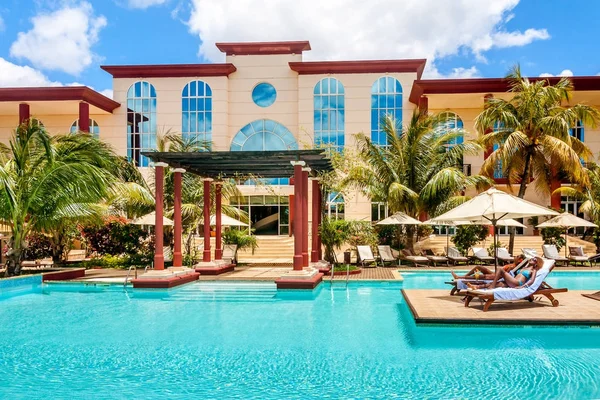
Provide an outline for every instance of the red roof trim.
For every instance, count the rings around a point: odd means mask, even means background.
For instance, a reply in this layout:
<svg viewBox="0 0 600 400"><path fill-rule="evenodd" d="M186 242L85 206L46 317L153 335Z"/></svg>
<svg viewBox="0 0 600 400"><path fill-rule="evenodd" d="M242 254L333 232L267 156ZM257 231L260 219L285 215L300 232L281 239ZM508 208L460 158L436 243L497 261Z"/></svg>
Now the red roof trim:
<svg viewBox="0 0 600 400"><path fill-rule="evenodd" d="M394 73L417 72L417 79L421 78L426 61L425 59L409 59L407 60L375 60L353 61L325 61L303 62L290 62L289 64L291 69L297 72L301 75L318 74L349 74L372 73Z"/></svg>
<svg viewBox="0 0 600 400"><path fill-rule="evenodd" d="M263 55L286 54L300 54L304 51L311 50L310 43L307 41L282 41L280 42L240 42L218 43L215 44L219 50L227 55Z"/></svg>
<svg viewBox="0 0 600 400"><path fill-rule="evenodd" d="M456 94L479 93L500 93L509 91L509 83L507 79L503 78L475 78L471 79L451 79L419 80L414 82L409 100L416 105L419 99L422 95L433 94ZM600 76L580 76L568 78L572 81L575 90L580 91L600 90ZM555 84L562 78L558 77L531 77L530 81L536 81L545 80L551 84Z"/></svg>
<svg viewBox="0 0 600 400"><path fill-rule="evenodd" d="M107 112L112 113L116 108L121 107L119 103L85 86L72 86L70 87L29 87L7 88L0 88L0 102L21 102L44 101L83 101L88 103Z"/></svg>
<svg viewBox="0 0 600 400"><path fill-rule="evenodd" d="M132 65L110 66L101 66L101 68L109 73L115 78L143 78L182 77L195 77L218 76L227 76L236 71L236 67L232 64L228 63L220 64L173 64L151 65Z"/></svg>

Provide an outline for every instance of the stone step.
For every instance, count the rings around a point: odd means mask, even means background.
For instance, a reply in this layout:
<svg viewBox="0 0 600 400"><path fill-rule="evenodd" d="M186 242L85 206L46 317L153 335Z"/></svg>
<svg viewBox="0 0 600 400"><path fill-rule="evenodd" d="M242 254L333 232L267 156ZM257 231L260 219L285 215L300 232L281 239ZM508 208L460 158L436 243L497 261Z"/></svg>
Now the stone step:
<svg viewBox="0 0 600 400"><path fill-rule="evenodd" d="M241 301L246 302L269 301L273 300L277 293L277 289L275 283L207 283L199 282L194 284L185 286L175 291L165 300L170 301L212 301L216 300L223 301Z"/></svg>

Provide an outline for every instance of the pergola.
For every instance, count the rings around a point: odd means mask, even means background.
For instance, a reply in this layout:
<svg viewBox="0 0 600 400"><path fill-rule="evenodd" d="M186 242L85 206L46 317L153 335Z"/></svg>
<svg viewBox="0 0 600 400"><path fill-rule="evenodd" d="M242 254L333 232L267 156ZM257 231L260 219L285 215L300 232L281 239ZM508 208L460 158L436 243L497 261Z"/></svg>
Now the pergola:
<svg viewBox="0 0 600 400"><path fill-rule="evenodd" d="M308 242L308 186L309 176L316 178L321 173L331 171L333 167L331 161L322 149L308 150L215 152L147 152L141 153L153 161L155 169L156 213L155 269L164 269L163 243L163 235L164 167L174 167L174 240L173 267L182 266L181 240L182 236L181 213L181 185L183 172L189 172L204 178L204 240L203 263L211 263L210 232L210 183L215 182L216 236L215 262L222 259L221 238L221 189L223 180L248 177L250 176L264 178L293 177L294 193L291 212L293 225L294 247L293 270L301 270L309 265ZM321 243L318 228L321 221L321 210L322 196L319 179L312 179L312 248L309 261L318 262L321 258Z"/></svg>

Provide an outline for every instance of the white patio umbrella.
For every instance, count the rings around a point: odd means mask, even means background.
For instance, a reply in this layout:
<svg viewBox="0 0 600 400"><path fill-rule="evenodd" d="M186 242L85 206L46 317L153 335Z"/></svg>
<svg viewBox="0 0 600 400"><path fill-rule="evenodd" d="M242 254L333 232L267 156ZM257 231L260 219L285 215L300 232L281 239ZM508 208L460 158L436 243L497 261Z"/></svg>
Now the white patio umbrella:
<svg viewBox="0 0 600 400"><path fill-rule="evenodd" d="M224 214L221 214L221 225L224 226L248 226L248 224L231 217L228 216ZM216 223L216 215L211 215L210 218L210 225L215 227Z"/></svg>
<svg viewBox="0 0 600 400"><path fill-rule="evenodd" d="M402 212L398 212L376 223L378 225L419 225L423 223L415 219Z"/></svg>
<svg viewBox="0 0 600 400"><path fill-rule="evenodd" d="M495 235L495 243L497 243L497 231L498 221L514 218L521 218L544 215L559 215L554 211L546 208L494 188L491 188L486 191L481 193L470 200L455 208L437 217L436 219L443 220L457 221L486 220L494 227ZM497 261L495 258L495 267L497 267Z"/></svg>
<svg viewBox="0 0 600 400"><path fill-rule="evenodd" d="M593 227L597 229L598 225L567 212L561 214L536 226L540 228L556 227L565 229L565 258L567 254L568 242L568 229L575 227Z"/></svg>
<svg viewBox="0 0 600 400"><path fill-rule="evenodd" d="M423 224L438 226L445 226L447 227L452 226L469 225L473 224L469 221L454 221L438 220L437 218L433 218L423 222ZM446 230L447 248L449 248L449 232L447 228Z"/></svg>
<svg viewBox="0 0 600 400"><path fill-rule="evenodd" d="M138 225L150 225L154 226L155 224L155 212L150 212L152 213L147 214L132 221L131 220L131 224ZM163 226L172 226L174 225L173 221L163 216Z"/></svg>

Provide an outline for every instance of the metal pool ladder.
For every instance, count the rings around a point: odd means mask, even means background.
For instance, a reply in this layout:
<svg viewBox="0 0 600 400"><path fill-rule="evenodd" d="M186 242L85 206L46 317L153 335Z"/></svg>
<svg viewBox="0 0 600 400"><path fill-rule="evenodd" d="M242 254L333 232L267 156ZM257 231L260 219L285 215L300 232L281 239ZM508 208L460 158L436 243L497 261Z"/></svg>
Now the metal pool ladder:
<svg viewBox="0 0 600 400"><path fill-rule="evenodd" d="M137 279L137 268L134 266L130 266L127 273L123 286L125 288L126 288L128 280L129 280L130 275L132 268L134 271L134 279Z"/></svg>
<svg viewBox="0 0 600 400"><path fill-rule="evenodd" d="M333 285L334 277L335 261L331 269L330 286L332 286ZM346 280L346 287L348 286L349 278L350 264L346 264L347 269ZM336 261L338 260L333 260Z"/></svg>

